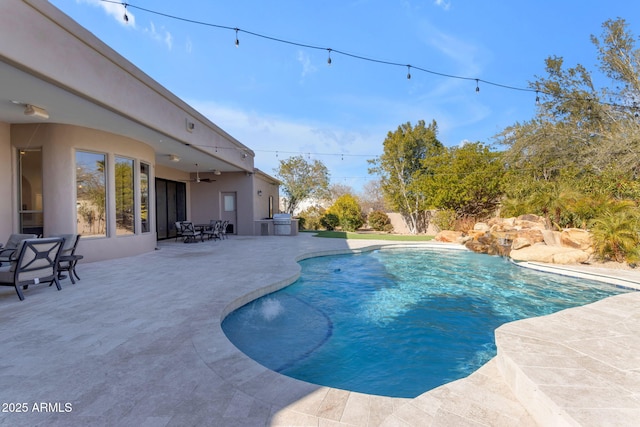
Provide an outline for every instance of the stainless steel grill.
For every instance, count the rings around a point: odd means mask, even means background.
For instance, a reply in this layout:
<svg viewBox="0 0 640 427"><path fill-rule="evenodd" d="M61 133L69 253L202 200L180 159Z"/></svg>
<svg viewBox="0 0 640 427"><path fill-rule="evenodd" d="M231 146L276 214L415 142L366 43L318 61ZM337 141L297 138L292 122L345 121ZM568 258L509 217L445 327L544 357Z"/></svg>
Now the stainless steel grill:
<svg viewBox="0 0 640 427"><path fill-rule="evenodd" d="M291 235L291 215L287 213L283 213L281 214L273 214L274 232L275 235Z"/></svg>

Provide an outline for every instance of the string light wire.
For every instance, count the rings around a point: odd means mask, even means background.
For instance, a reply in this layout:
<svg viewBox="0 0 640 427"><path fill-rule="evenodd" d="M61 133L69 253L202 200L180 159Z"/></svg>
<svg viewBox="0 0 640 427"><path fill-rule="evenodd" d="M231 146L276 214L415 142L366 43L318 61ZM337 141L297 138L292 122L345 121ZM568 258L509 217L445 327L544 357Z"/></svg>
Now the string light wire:
<svg viewBox="0 0 640 427"><path fill-rule="evenodd" d="M383 60L355 54L337 49L293 41L267 35L243 29L233 26L222 25L178 16L149 9L129 3L125 3L114 0L99 0L106 3L120 4L131 9L135 9L156 15L188 23L226 30L235 31L236 35L236 47L239 43L237 36L239 32L256 37L284 44L315 50L328 51L328 64L332 63L331 54L337 54L363 61L385 65L404 67L430 74L442 77L461 80L472 81L506 89L527 92L536 92L535 89L514 86L477 78L457 75L441 72L413 65L409 66L405 63ZM538 90L537 92L544 93L548 95L551 94Z"/></svg>
<svg viewBox="0 0 640 427"><path fill-rule="evenodd" d="M120 4L125 8L125 18L128 22L128 17L126 13L127 8L137 9L141 11L171 19L193 24L226 30L235 31L236 36L235 43L237 48L239 45L238 33L242 33L256 37L280 43L309 49L327 51L328 55L327 63L331 66L332 62L331 53L337 54L363 61L385 65L403 67L408 67L407 79L411 78L410 70L413 69L429 74L446 78L469 81L475 81L476 85L475 92L480 93L479 83L509 90L534 93L536 94L536 103L539 103L539 95L541 94L561 99L566 99L569 97L563 97L537 88L521 87L492 81L483 79L446 73L404 63L384 60L369 57L331 48L288 40L230 26L222 25L178 16L115 0L98 0L105 3ZM634 111L637 115L640 109L637 105L631 106L597 101L598 104L619 109Z"/></svg>

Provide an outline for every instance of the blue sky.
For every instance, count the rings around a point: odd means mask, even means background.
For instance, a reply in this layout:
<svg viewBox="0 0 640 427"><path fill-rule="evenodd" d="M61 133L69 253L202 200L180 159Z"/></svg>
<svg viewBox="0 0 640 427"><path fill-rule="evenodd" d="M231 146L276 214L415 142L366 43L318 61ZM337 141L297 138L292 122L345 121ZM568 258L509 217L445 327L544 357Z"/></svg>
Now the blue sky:
<svg viewBox="0 0 640 427"><path fill-rule="evenodd" d="M633 34L640 35L640 2L629 0L523 0L519 1L475 0L363 0L287 1L133 0L127 9L128 23L124 22L122 4L90 0L49 0L56 6L168 89L256 152L255 166L272 175L280 160L295 155L321 160L330 170L332 182L349 185L358 191L364 183L376 177L367 174L367 160L380 154L386 134L406 122L437 120L440 140L449 147L468 141L491 143L493 136L507 126L533 118L535 111L535 94L496 87L481 83L477 94L475 78L524 89L538 75L544 75L544 60L551 55L562 56L569 67L579 63L596 73L598 57L589 35L601 35L603 21L620 17L626 19ZM407 67L391 66L331 53L332 64L328 65L328 48L372 59L407 64L445 74L466 77L473 80L448 78L411 69L411 79L407 79ZM235 46L236 31L191 23L140 10L136 6L163 14L238 29L239 47ZM254 36L250 32L325 49L307 48ZM601 86L610 84L603 78L599 79Z"/></svg>

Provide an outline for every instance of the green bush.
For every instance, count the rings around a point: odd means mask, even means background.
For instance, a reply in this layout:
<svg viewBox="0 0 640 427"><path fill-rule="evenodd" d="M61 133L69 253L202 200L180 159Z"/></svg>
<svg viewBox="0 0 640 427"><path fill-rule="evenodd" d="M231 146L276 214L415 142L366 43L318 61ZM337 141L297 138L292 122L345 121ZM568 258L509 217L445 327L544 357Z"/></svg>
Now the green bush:
<svg viewBox="0 0 640 427"><path fill-rule="evenodd" d="M320 223L325 229L330 231L335 229L340 223L339 217L331 213L327 213L320 218Z"/></svg>
<svg viewBox="0 0 640 427"><path fill-rule="evenodd" d="M613 260L617 262L637 262L639 258L638 244L640 244L640 240L637 229L640 223L640 212L633 202L629 201L618 201L610 203L604 211L598 217L593 220L592 236L595 253L602 259L607 260Z"/></svg>
<svg viewBox="0 0 640 427"><path fill-rule="evenodd" d="M372 211L368 216L367 221L369 225L373 230L378 231L392 231L393 229L389 216L385 212L379 211Z"/></svg>
<svg viewBox="0 0 640 427"><path fill-rule="evenodd" d="M311 206L297 216L303 221L301 221L302 226L299 226L299 229L312 230L317 230L323 227L320 222L320 220L324 213L325 209L319 206Z"/></svg>
<svg viewBox="0 0 640 427"><path fill-rule="evenodd" d="M339 197L328 210L329 213L336 215L339 219L339 224L344 231L354 231L361 227L364 223L362 212L358 202L356 198L350 194L346 194Z"/></svg>
<svg viewBox="0 0 640 427"><path fill-rule="evenodd" d="M455 210L438 210L433 216L432 221L435 226L440 230L438 231L447 230L454 230L456 224L457 216Z"/></svg>

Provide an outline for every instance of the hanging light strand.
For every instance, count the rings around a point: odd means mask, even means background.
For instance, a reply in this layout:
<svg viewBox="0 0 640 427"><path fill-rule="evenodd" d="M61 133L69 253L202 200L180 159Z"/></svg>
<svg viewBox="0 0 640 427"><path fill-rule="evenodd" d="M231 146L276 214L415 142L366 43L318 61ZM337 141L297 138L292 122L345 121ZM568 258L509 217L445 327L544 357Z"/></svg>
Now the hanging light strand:
<svg viewBox="0 0 640 427"><path fill-rule="evenodd" d="M337 54L363 61L392 66L407 67L409 71L406 78L411 79L411 69L420 71L429 74L446 78L470 81L476 81L476 93L480 92L479 83L510 90L536 93L536 101L539 101L540 94L558 98L556 94L542 90L505 84L483 79L440 72L425 68L407 64L368 57L330 48L287 40L234 27L216 24L177 16L122 2L115 0L98 0L105 3L122 4L125 9L124 20L129 21L126 12L127 7L137 9L152 14L188 23L226 30L235 31L236 35L235 45L239 46L238 32L241 32L245 34L279 43L286 44L309 49L328 51L328 57L327 62L330 66L332 62L331 54ZM615 103L597 102L599 104L632 111L638 113L639 107L635 106L620 105Z"/></svg>

